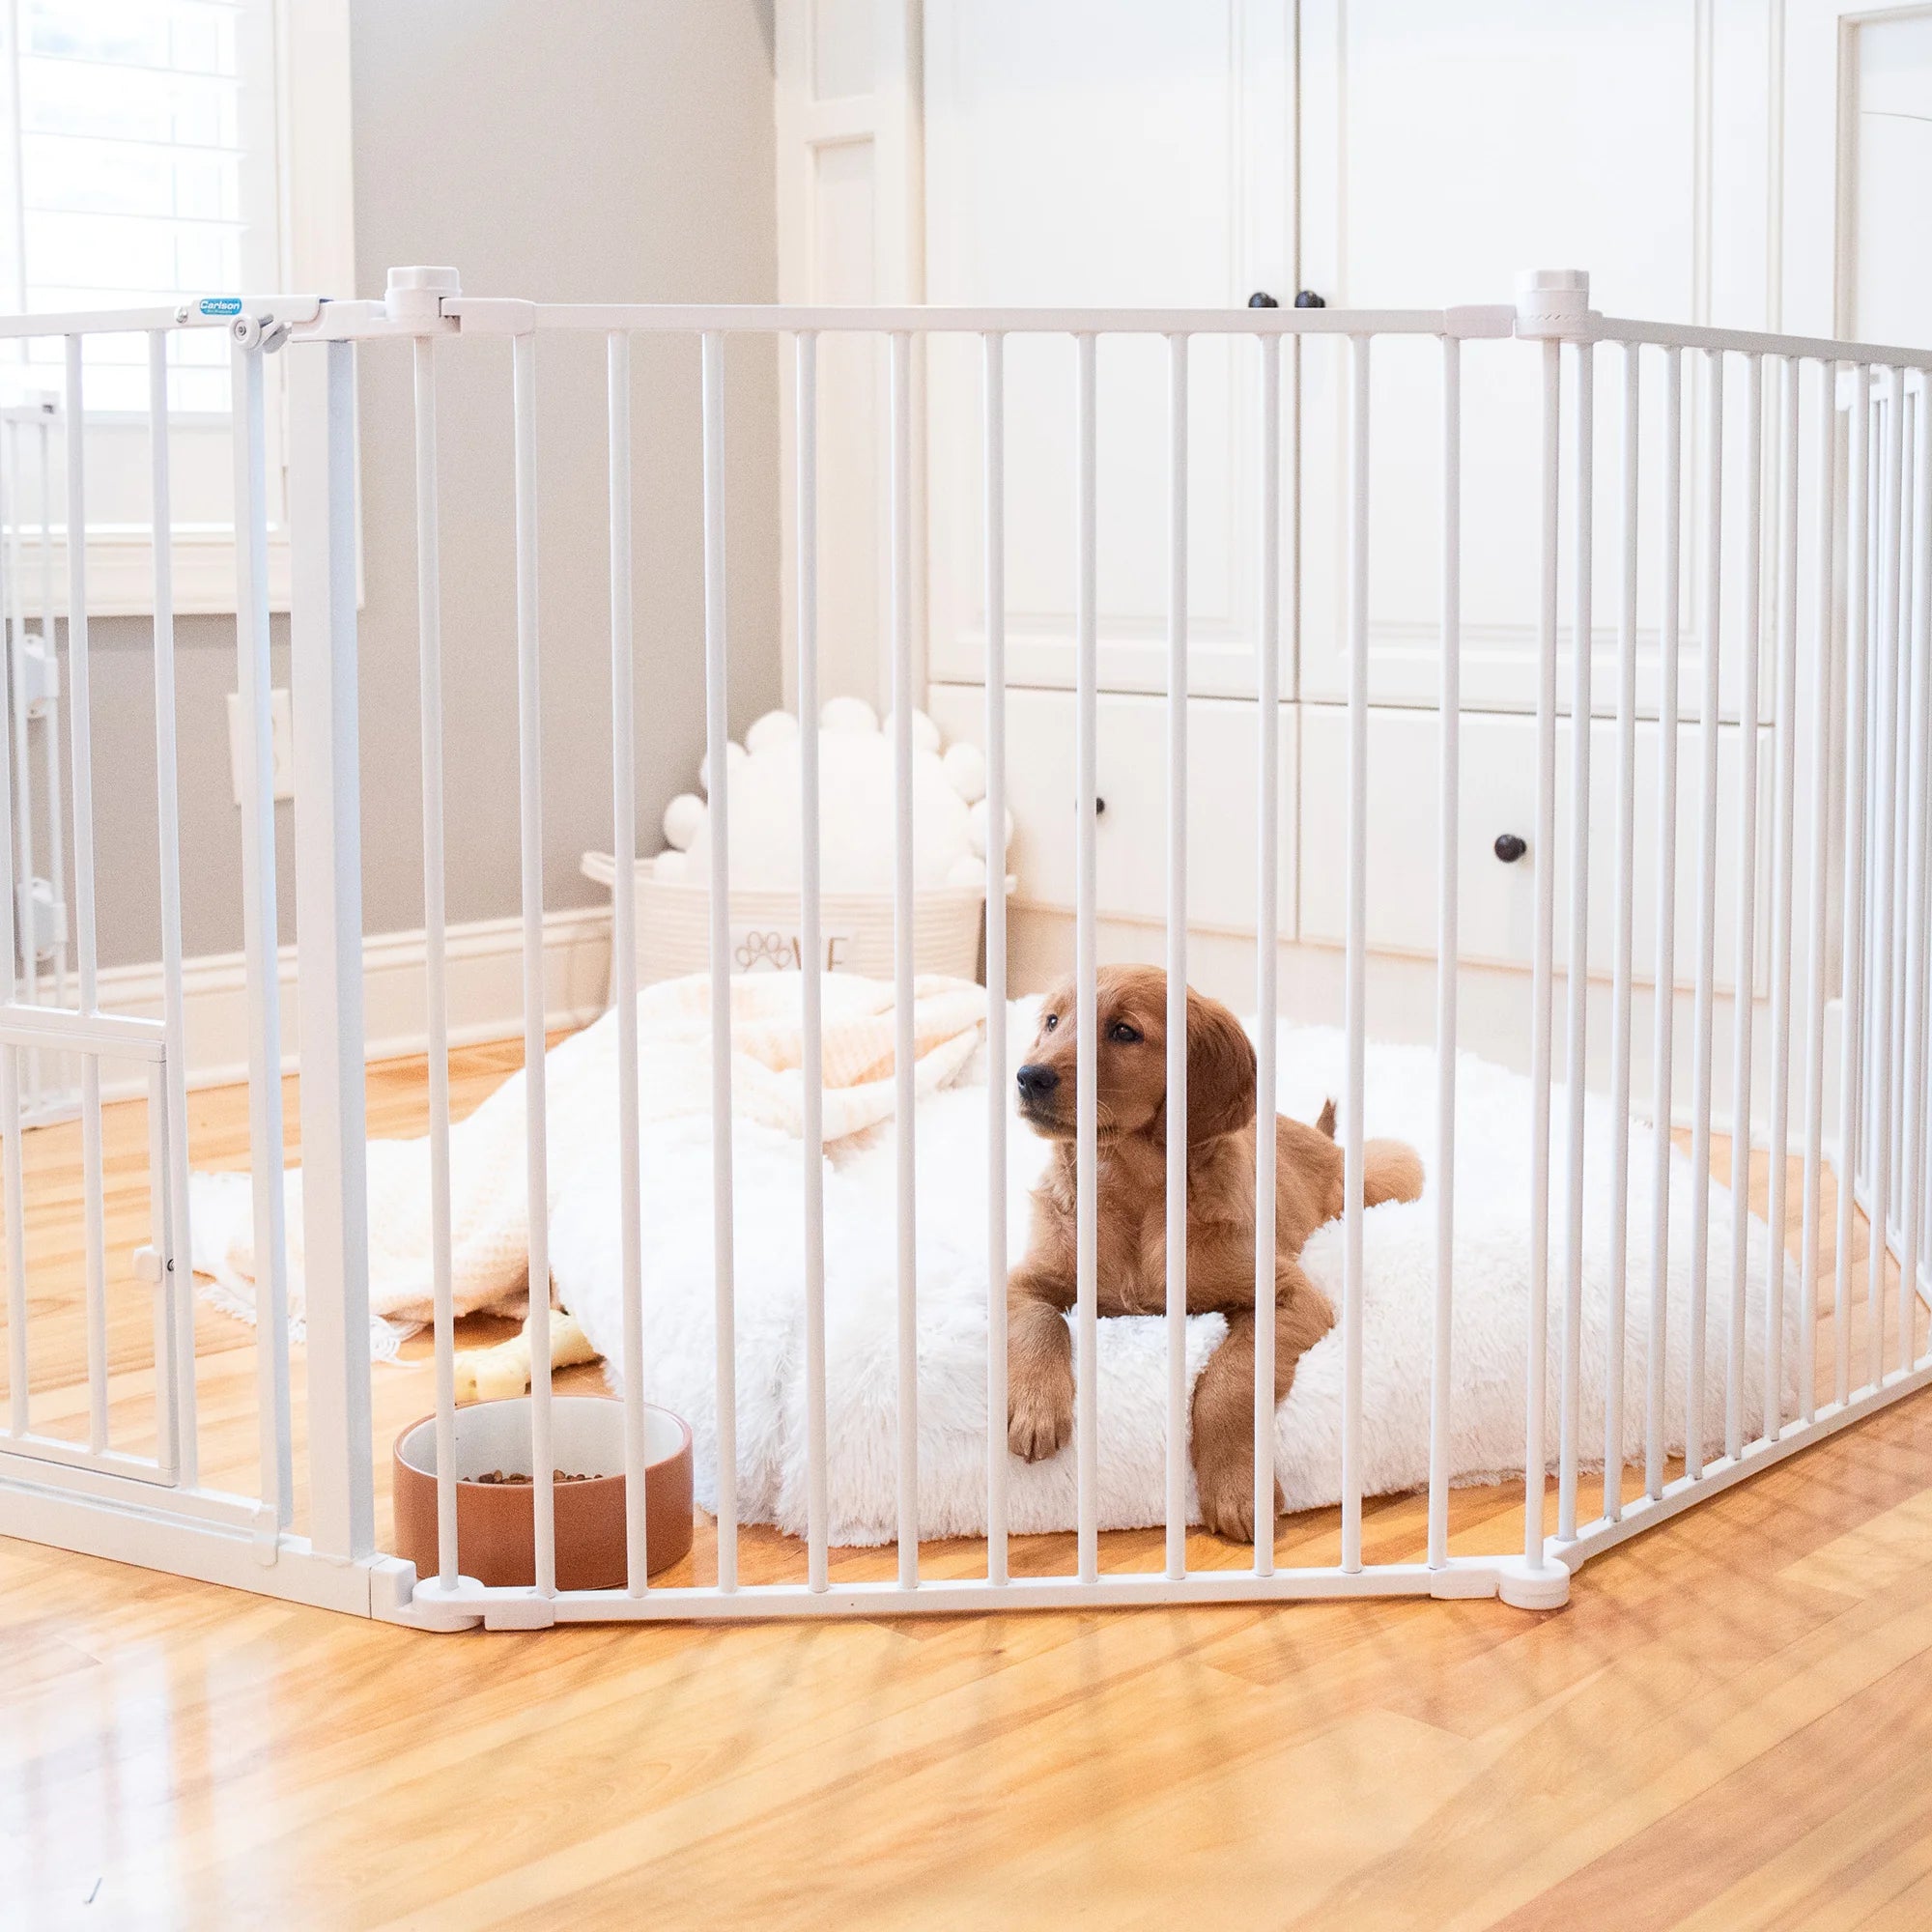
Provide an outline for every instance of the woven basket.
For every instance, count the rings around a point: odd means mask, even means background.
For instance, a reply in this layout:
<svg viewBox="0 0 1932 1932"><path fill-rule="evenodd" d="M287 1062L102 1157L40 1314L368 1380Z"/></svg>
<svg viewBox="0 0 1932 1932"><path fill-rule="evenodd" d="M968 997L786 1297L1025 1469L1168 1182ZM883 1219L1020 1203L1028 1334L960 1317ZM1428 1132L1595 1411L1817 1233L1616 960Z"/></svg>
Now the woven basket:
<svg viewBox="0 0 1932 1932"><path fill-rule="evenodd" d="M640 985L705 971L709 968L709 891L707 883L656 880L647 858L639 862L635 882L638 979ZM916 972L978 980L985 893L977 887L926 889L914 895L914 963ZM826 893L821 895L821 932L826 969L890 980L895 968L892 896L872 894ZM795 892L738 891L729 895L732 972L801 970L801 900ZM617 869L611 854L586 853L581 866L584 876L613 889Z"/></svg>

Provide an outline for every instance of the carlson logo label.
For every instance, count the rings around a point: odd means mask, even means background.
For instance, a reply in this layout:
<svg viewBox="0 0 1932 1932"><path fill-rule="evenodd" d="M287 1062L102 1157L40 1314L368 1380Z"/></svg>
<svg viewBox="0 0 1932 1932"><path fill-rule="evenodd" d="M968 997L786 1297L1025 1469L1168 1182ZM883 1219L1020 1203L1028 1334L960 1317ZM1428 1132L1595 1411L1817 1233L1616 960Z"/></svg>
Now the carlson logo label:
<svg viewBox="0 0 1932 1932"><path fill-rule="evenodd" d="M199 301L199 312L206 316L235 316L241 313L242 305L241 297L208 297Z"/></svg>

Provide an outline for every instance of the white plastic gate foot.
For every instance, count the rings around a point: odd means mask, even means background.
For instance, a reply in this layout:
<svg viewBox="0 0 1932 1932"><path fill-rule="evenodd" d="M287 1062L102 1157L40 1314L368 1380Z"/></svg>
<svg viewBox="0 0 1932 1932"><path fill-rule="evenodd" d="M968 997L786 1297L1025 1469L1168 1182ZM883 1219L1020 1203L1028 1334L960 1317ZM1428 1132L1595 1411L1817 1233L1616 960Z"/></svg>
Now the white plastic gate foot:
<svg viewBox="0 0 1932 1932"><path fill-rule="evenodd" d="M436 1576L416 1581L406 1604L397 1606L396 1617L417 1628L438 1632L455 1632L479 1627L483 1617L485 1587L477 1578L460 1575L453 1583L445 1584Z"/></svg>
<svg viewBox="0 0 1932 1932"><path fill-rule="evenodd" d="M1564 1606L1569 1600L1572 1572L1563 1563L1547 1559L1539 1564L1531 1564L1525 1557L1504 1559L1498 1566L1497 1594L1501 1601L1515 1607L1531 1610L1548 1610Z"/></svg>

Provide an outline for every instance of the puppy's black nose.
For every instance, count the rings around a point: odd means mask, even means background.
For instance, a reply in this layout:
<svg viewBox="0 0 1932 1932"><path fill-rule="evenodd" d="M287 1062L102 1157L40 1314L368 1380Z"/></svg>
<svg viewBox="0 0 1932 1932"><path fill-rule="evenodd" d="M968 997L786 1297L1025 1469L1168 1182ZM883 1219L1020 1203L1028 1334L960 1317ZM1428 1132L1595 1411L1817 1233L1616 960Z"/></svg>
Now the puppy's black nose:
<svg viewBox="0 0 1932 1932"><path fill-rule="evenodd" d="M1043 1064L1034 1063L1021 1065L1017 1070L1016 1080L1022 1101L1043 1100L1058 1088L1061 1076L1056 1069Z"/></svg>

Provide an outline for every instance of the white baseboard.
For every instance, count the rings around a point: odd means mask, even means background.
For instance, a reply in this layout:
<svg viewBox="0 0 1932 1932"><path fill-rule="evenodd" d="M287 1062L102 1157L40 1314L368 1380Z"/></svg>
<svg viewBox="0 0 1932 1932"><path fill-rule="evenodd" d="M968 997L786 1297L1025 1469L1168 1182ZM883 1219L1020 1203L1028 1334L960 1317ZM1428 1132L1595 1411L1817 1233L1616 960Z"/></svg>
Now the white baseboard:
<svg viewBox="0 0 1932 1932"><path fill-rule="evenodd" d="M517 1037L523 1031L521 918L509 917L449 925L446 934L448 1029L452 1045ZM237 1082L247 1078L249 1014L244 957L239 952L185 960L184 981L188 1085L197 1088ZM363 947L366 1058L372 1062L422 1053L427 1048L425 934L420 930L370 936ZM608 906L549 912L544 921L546 1030L578 1028L602 1014L607 1005L611 919ZM158 1017L161 1008L161 967L156 963L103 969L99 975L99 1005L107 1012ZM278 974L284 1072L297 1070L298 1060L295 947L281 948Z"/></svg>

